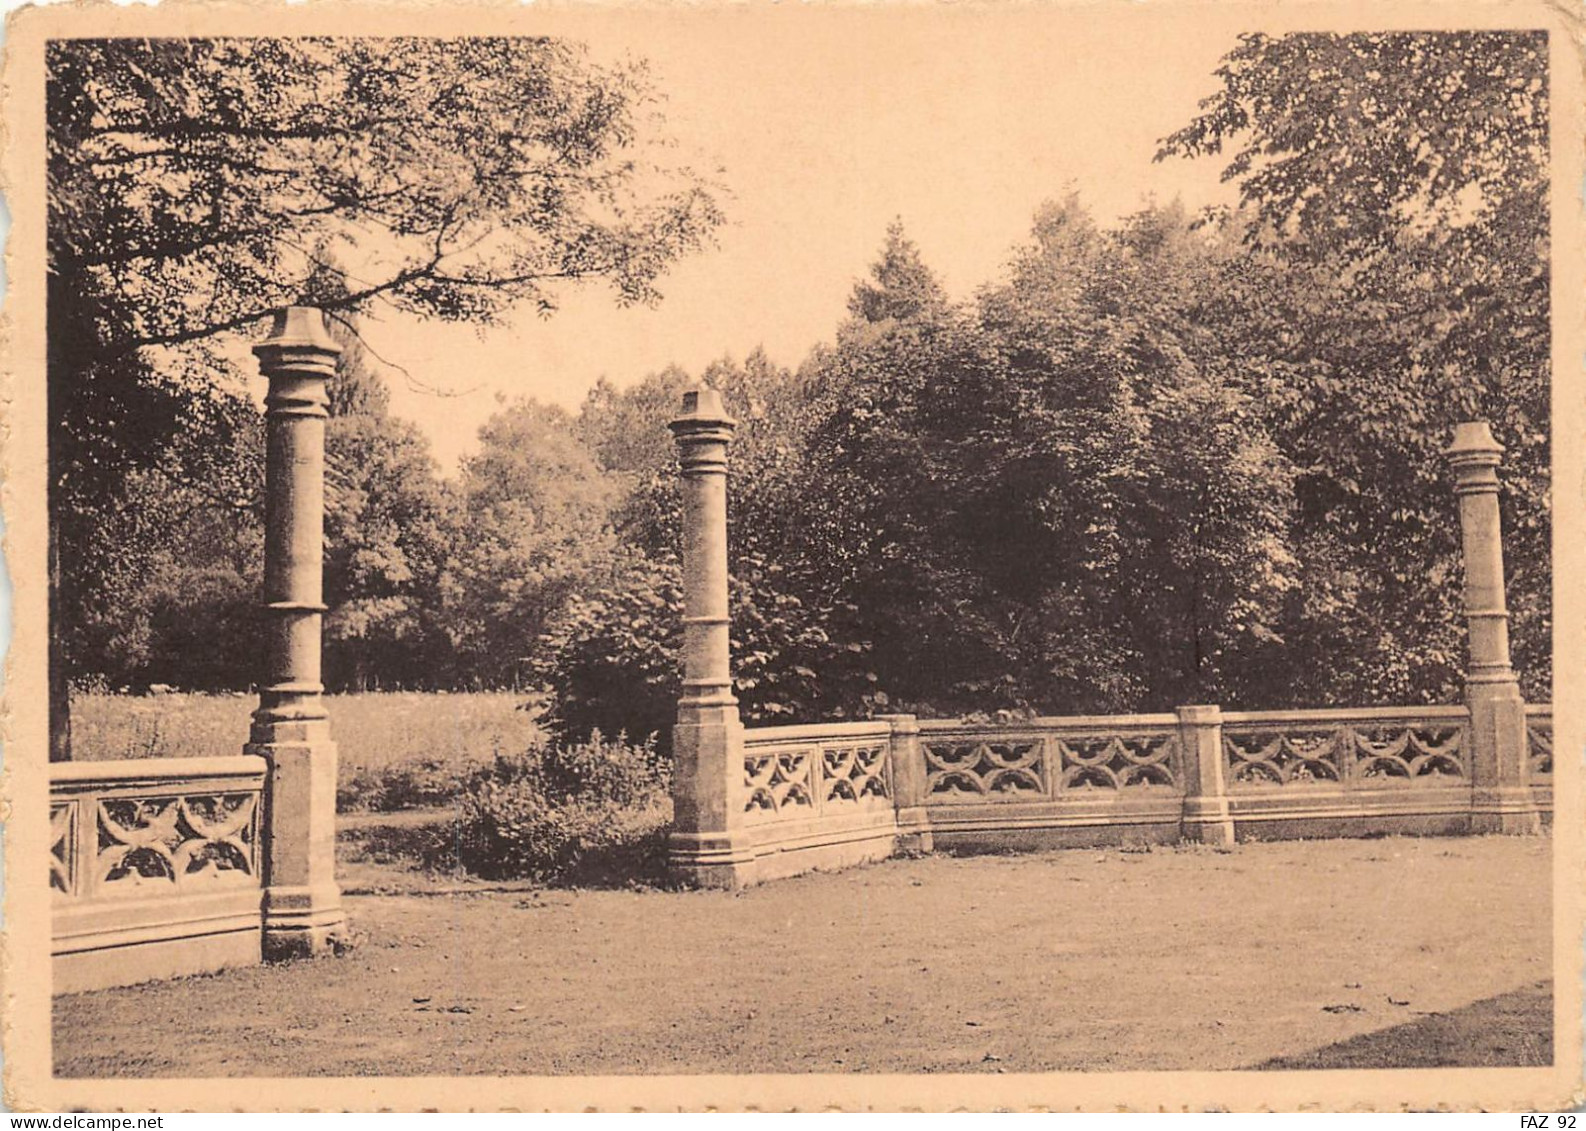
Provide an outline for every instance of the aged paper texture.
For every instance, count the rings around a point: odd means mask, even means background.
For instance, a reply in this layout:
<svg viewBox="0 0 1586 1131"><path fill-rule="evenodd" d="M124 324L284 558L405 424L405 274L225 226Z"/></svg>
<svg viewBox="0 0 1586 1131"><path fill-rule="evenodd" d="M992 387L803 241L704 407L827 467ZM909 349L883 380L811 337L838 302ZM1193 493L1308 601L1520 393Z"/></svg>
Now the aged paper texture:
<svg viewBox="0 0 1586 1131"><path fill-rule="evenodd" d="M1578 1103L1582 1078L1583 584L1586 573L1582 27L1577 6L1530 2L1269 3L309 4L48 5L11 14L4 57L7 254L3 510L13 629L4 680L4 1089L12 1110L1552 1110ZM602 663L637 655L614 711L660 689L673 776L631 787L672 816L598 879L587 868L651 809L600 810L591 782L658 771L636 735L511 776L562 684L575 645ZM542 811L512 792L531 779L587 821L552 867L505 833ZM69 678L72 759L50 735ZM598 587L659 576L648 606Z"/></svg>

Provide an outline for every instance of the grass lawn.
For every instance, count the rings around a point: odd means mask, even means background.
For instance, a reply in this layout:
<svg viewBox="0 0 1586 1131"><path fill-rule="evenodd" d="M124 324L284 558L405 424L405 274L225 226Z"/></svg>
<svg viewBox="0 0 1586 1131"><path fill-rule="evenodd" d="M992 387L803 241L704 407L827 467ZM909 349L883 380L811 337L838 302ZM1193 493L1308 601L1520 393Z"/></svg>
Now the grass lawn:
<svg viewBox="0 0 1586 1131"><path fill-rule="evenodd" d="M54 1025L55 1072L63 1077L771 1072L909 1072L1535 1065L1551 1062L1550 841L1542 838L1391 839L1242 845L1234 849L1074 850L1001 857L927 857L787 880L739 893L538 890L419 874L363 855L368 817L346 822L347 903L362 941L349 956L57 998ZM416 813L382 819L414 824Z"/></svg>
<svg viewBox="0 0 1586 1131"><path fill-rule="evenodd" d="M342 792L355 802L377 792L382 775L398 767L426 765L458 773L492 760L498 752L518 752L530 745L539 734L530 711L521 709L529 700L528 694L509 692L459 693L411 692L375 692L325 697L338 750L338 766ZM73 757L85 761L129 758L215 756L241 753L258 698L253 695L180 693L144 696L76 693L72 700Z"/></svg>

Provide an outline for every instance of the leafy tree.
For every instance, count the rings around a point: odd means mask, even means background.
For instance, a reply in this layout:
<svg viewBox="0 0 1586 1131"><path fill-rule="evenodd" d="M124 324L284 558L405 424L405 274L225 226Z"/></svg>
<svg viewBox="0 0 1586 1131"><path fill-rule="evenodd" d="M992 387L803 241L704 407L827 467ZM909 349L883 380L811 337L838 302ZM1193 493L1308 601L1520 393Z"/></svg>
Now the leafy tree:
<svg viewBox="0 0 1586 1131"><path fill-rule="evenodd" d="M1073 197L1038 214L1031 244L1016 253L1007 285L983 293L980 317L1002 361L993 385L974 397L991 415L976 433L975 464L957 476L972 496L964 512L981 522L976 539L1019 548L995 573L998 590L1018 596L1040 644L1021 683L1046 707L1136 709L1240 695L1279 639L1283 597L1292 587L1293 560L1289 542L1290 468L1254 414L1239 381L1264 363L1208 319L1228 249L1216 232L1195 232L1178 205L1148 208L1110 232L1099 231Z"/></svg>
<svg viewBox="0 0 1586 1131"><path fill-rule="evenodd" d="M857 285L835 345L811 369L816 407L805 464L809 478L795 552L804 565L805 585L858 608L857 641L872 646L874 670L881 690L905 706L1001 692L1001 685L986 682L1003 617L953 522L952 467L959 437L974 433L975 396L965 394L986 363L962 311L951 305L899 225L893 224L869 279Z"/></svg>
<svg viewBox="0 0 1586 1131"><path fill-rule="evenodd" d="M917 246L907 235L901 219L895 219L888 227L880 257L871 269L871 278L857 282L847 304L853 326L877 326L889 323L904 322L943 314L950 305L944 289L922 259Z"/></svg>
<svg viewBox="0 0 1586 1131"><path fill-rule="evenodd" d="M676 465L675 445L666 425L678 413L682 395L694 382L684 370L674 365L647 375L628 387L620 390L603 376L590 391L576 417L575 432L604 470L635 483L658 472L670 472Z"/></svg>
<svg viewBox="0 0 1586 1131"><path fill-rule="evenodd" d="M621 391L602 383L578 416L578 432L624 493L613 513L617 549L588 588L572 595L537 646L532 670L549 693L543 724L563 741L579 741L594 728L638 736L654 734L667 750L678 697L681 600L677 542L681 524L674 441L664 425L678 413L681 393L695 381L674 366ZM876 706L875 675L867 670L868 648L852 631L854 609L814 588L794 549L804 516L818 507L800 470L809 404L806 383L756 350L741 363L725 357L707 367L703 379L721 389L727 409L739 422L730 458L729 551L735 686L743 716L751 722L788 722L863 715Z"/></svg>
<svg viewBox="0 0 1586 1131"><path fill-rule="evenodd" d="M1202 102L1202 115L1164 141L1159 157L1229 154L1224 177L1238 182L1245 213L1234 218L1250 250L1229 282L1230 333L1270 344L1271 380L1251 390L1281 448L1297 467L1298 549L1305 576L1293 643L1331 678L1309 680L1309 697L1358 702L1445 698L1456 691L1462 665L1456 585L1458 527L1440 452L1460 419L1488 418L1506 446L1505 532L1516 661L1529 695L1545 697L1550 679L1549 359L1547 38L1544 32L1475 32L1248 35L1223 59L1220 90Z"/></svg>
<svg viewBox="0 0 1586 1131"><path fill-rule="evenodd" d="M586 588L571 595L532 653L531 669L537 683L549 694L539 722L557 742L577 742L609 727L640 740L655 735L658 748L668 753L681 687L680 673L682 600L680 568L675 556L624 552L612 556L605 572Z"/></svg>
<svg viewBox="0 0 1586 1131"><path fill-rule="evenodd" d="M77 287L78 302L61 304L64 317L92 319L80 360L95 361L254 327L275 309L307 297L331 308L356 308L379 296L409 313L458 320L490 320L523 303L554 310L558 280L603 277L628 301L654 299L657 277L674 258L698 247L720 219L708 187L686 170L658 165L648 147L654 99L639 67L599 68L577 44L544 38L307 38L286 39L63 40L50 43L51 272ZM353 264L339 292L305 295L325 281L325 261ZM359 251L378 246L380 267Z"/></svg>
<svg viewBox="0 0 1586 1131"><path fill-rule="evenodd" d="M442 686L457 675L442 623L442 588L457 530L456 499L438 477L427 439L411 424L388 415L389 393L353 327L336 322L331 332L344 347L336 375L328 384L331 416L326 433L327 471L325 589L328 612L324 624L326 684L331 688L364 690L372 686Z"/></svg>
<svg viewBox="0 0 1586 1131"><path fill-rule="evenodd" d="M572 417L562 409L523 399L498 413L480 430L480 452L465 461L461 486L464 507L461 532L448 582L447 620L464 669L486 686L513 684L520 665L568 599L581 588L614 549L609 518L619 498L620 483L604 473L574 431Z"/></svg>
<svg viewBox="0 0 1586 1131"><path fill-rule="evenodd" d="M415 316L489 323L521 305L553 312L561 281L604 278L622 301L653 301L658 278L674 259L701 246L721 219L710 185L657 156L655 98L639 67L597 67L577 44L542 38L308 38L52 40L47 51L49 442L51 486L52 758L70 754L65 682L72 669L74 624L118 551L101 544L96 517L127 505L127 479L136 470L165 465L183 437L200 450L227 450L209 427L239 389L214 345L219 334L253 332L274 309L302 300L340 311L361 311L377 300Z"/></svg>
<svg viewBox="0 0 1586 1131"><path fill-rule="evenodd" d="M128 471L113 496L94 494L83 497L68 519L94 535L84 546L88 558L66 574L74 612L53 625L52 662L63 656L81 681L141 688L157 682L215 690L246 685L253 673L234 680L237 662L245 664L257 635L251 615L262 561L262 426L254 405L237 397L213 401L205 429L173 435L171 446L146 468ZM206 626L206 633L189 641L193 653L181 656L178 638L196 624Z"/></svg>

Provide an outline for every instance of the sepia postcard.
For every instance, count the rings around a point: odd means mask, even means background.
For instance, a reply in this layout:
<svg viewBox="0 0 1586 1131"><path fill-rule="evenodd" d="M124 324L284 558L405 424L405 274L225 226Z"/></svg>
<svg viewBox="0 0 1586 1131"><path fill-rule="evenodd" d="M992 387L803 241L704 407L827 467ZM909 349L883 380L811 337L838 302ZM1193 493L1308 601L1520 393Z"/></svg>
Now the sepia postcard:
<svg viewBox="0 0 1586 1131"><path fill-rule="evenodd" d="M1583 26L1578 5L1529 2L335 3L47 4L10 13L5 36L4 558L11 620L4 680L4 1102L11 1111L1563 1111L1581 1102L1586 478Z"/></svg>

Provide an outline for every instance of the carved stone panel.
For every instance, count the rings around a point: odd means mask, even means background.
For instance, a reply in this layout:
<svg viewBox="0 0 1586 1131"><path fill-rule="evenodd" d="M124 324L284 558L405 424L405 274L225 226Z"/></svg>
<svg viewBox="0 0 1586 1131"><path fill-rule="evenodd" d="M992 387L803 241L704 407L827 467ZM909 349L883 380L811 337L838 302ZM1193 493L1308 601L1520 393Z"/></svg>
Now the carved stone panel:
<svg viewBox="0 0 1586 1131"><path fill-rule="evenodd" d="M858 743L849 745L822 747L820 764L822 801L825 806L857 804L871 800L888 801L891 795L887 774L887 747L886 743L876 744Z"/></svg>
<svg viewBox="0 0 1586 1131"><path fill-rule="evenodd" d="M814 812L814 795L811 777L815 759L815 747L750 749L745 756L746 799L745 812L749 819L765 819Z"/></svg>
<svg viewBox="0 0 1586 1131"><path fill-rule="evenodd" d="M991 739L983 741L959 739L935 740L922 743L927 771L927 794L972 797L1037 797L1045 795L1043 743L1039 738L1025 739Z"/></svg>
<svg viewBox="0 0 1586 1131"><path fill-rule="evenodd" d="M1236 787L1267 788L1322 784L1391 787L1400 784L1466 780L1464 726L1452 721L1390 719L1316 723L1281 721L1224 728L1224 749L1228 762L1230 783Z"/></svg>
<svg viewBox="0 0 1586 1131"><path fill-rule="evenodd" d="M1392 778L1410 780L1441 778L1456 780L1465 779L1463 728L1457 725L1390 724L1383 726L1356 726L1351 728L1355 746L1355 776L1360 779Z"/></svg>
<svg viewBox="0 0 1586 1131"><path fill-rule="evenodd" d="M153 887L183 888L213 884L237 886L258 883L257 838L258 794L247 793L101 799L97 803L97 893L109 897L136 896Z"/></svg>
<svg viewBox="0 0 1586 1131"><path fill-rule="evenodd" d="M75 848L78 805L71 801L52 801L50 806L49 845L50 888L52 892L67 896L75 895L77 877Z"/></svg>
<svg viewBox="0 0 1586 1131"><path fill-rule="evenodd" d="M1112 735L1062 736L1056 740L1062 763L1061 787L1065 791L1089 789L1120 790L1157 786L1172 787L1176 784L1173 758L1176 748L1176 738L1170 734L1150 735Z"/></svg>
<svg viewBox="0 0 1586 1131"><path fill-rule="evenodd" d="M1296 783L1343 782L1349 771L1349 737L1346 728L1310 728L1235 733L1224 730L1224 748L1229 761L1231 785L1284 786Z"/></svg>

